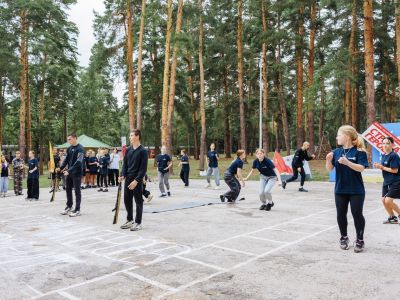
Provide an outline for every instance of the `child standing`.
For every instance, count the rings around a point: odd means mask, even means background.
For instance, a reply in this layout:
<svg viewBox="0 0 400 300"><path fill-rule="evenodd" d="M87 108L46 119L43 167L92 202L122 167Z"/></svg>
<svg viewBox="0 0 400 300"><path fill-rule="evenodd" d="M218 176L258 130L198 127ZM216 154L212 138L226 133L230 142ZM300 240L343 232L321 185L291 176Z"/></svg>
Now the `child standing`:
<svg viewBox="0 0 400 300"><path fill-rule="evenodd" d="M9 169L9 165L4 155L1 155L1 168L0 187L0 197L6 197L6 196L8 189L8 183Z"/></svg>
<svg viewBox="0 0 400 300"><path fill-rule="evenodd" d="M31 201L33 200L37 201L39 198L39 169L38 171L39 166L38 161L35 157L35 152L31 150L30 152L29 150L29 159L28 166L29 166L27 183L28 189L28 195L26 199L27 200Z"/></svg>

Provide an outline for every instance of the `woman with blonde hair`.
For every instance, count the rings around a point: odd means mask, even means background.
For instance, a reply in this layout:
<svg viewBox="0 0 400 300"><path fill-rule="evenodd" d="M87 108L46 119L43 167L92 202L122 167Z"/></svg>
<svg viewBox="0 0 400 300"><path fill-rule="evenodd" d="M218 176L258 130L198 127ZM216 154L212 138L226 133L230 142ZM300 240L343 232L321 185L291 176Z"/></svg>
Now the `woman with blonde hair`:
<svg viewBox="0 0 400 300"><path fill-rule="evenodd" d="M262 210L270 211L274 204L272 200L272 196L271 191L277 181L280 186L281 182L281 176L278 170L270 159L265 156L265 151L262 149L257 149L256 154L257 158L253 162L252 168L251 170L245 179L247 181L252 174L254 170L258 170L260 174L260 185L259 194L260 200L262 204L259 209Z"/></svg>
<svg viewBox="0 0 400 300"><path fill-rule="evenodd" d="M1 164L0 173L1 173L0 178L0 197L6 197L8 189L9 169L9 164L6 159L4 155L1 155L1 159L0 164Z"/></svg>
<svg viewBox="0 0 400 300"><path fill-rule="evenodd" d="M224 174L224 179L225 183L229 186L230 190L224 194L220 196L221 202L225 202L225 199L227 199L227 202L235 202L238 197L240 193L241 187L239 180L242 182L243 187L246 185L242 176L243 163L246 157L246 151L241 149L237 151L237 159L232 162L230 166Z"/></svg>
<svg viewBox="0 0 400 300"><path fill-rule="evenodd" d="M340 242L341 249L345 250L349 250L349 239L347 235L347 219L348 205L350 204L352 216L353 216L357 238L354 244L354 253L362 252L364 248L364 242L363 237L365 225L365 220L363 214L363 207L365 196L365 189L361 173L368 167L368 162L364 142L362 138L352 126L344 125L338 129L336 140L340 147L329 153L326 157L326 168L330 171L335 168L336 173L335 194L335 201L337 213L337 220L341 235Z"/></svg>

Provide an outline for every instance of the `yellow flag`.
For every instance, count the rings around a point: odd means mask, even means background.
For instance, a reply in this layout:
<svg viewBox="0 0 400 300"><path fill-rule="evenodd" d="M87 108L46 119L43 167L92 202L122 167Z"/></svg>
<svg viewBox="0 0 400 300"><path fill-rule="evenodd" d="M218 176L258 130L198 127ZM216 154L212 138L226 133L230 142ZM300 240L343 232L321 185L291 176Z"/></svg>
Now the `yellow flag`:
<svg viewBox="0 0 400 300"><path fill-rule="evenodd" d="M54 158L52 146L50 141L49 143L49 149L50 157L49 168L49 172L54 172L55 169Z"/></svg>

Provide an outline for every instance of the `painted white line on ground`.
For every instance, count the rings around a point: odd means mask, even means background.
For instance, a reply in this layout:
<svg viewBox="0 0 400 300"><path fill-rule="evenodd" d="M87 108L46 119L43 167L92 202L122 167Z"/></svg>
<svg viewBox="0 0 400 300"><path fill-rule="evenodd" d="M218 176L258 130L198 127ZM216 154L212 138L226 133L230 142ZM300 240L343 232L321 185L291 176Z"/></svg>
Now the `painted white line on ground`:
<svg viewBox="0 0 400 300"><path fill-rule="evenodd" d="M333 225L319 224L312 223L300 222L293 222L294 225L299 225L297 224L304 225L316 226L329 227Z"/></svg>
<svg viewBox="0 0 400 300"><path fill-rule="evenodd" d="M150 284L161 289L173 292L177 291L177 289L175 288L159 282L145 277L135 273L128 271L123 272L123 273L135 278L139 280Z"/></svg>
<svg viewBox="0 0 400 300"><path fill-rule="evenodd" d="M256 254L254 253L243 251L235 249L233 249L231 248L218 245L211 245L210 247L216 248L224 250L238 253L250 256L256 256Z"/></svg>
<svg viewBox="0 0 400 300"><path fill-rule="evenodd" d="M25 284L27 287L38 295L40 296L44 294L30 285L26 283Z"/></svg>
<svg viewBox="0 0 400 300"><path fill-rule="evenodd" d="M80 300L80 298L78 298L64 291L60 291L59 293L58 291L58 294L68 299L73 300Z"/></svg>
<svg viewBox="0 0 400 300"><path fill-rule="evenodd" d="M211 264L207 263L197 260L181 256L176 255L172 255L172 257L179 259L181 259L190 262L202 265L206 267L208 267L214 269L218 271L225 271L226 273L227 269Z"/></svg>
<svg viewBox="0 0 400 300"><path fill-rule="evenodd" d="M100 280L116 275L123 272L133 270L137 268L138 267L131 267L126 269L125 269L118 271L117 271L100 276L87 280L83 282L71 285L59 289L53 290L45 293L44 292L42 296L45 296L51 295L55 293L59 293L65 291L69 289L73 289L81 286L84 285L99 281ZM37 296L32 299L37 299L41 296Z"/></svg>
<svg viewBox="0 0 400 300"><path fill-rule="evenodd" d="M251 235L247 235L244 237L258 240L266 241L274 243L282 244L286 244L288 242L278 241L274 240L260 237L256 237Z"/></svg>
<svg viewBox="0 0 400 300"><path fill-rule="evenodd" d="M293 245L298 244L306 240L328 231L332 229L337 228L337 225L335 225L309 235L283 245L268 251L264 253L251 258L234 266L230 268L225 271L221 271L193 281L181 286L176 289L179 291L173 291L167 292L157 297L157 299L161 299L174 294L194 285L200 283L207 281L217 276L234 270L246 265L259 259L267 256L273 253ZM380 208L369 212L363 215L369 215L384 209ZM353 220L348 221L352 222Z"/></svg>

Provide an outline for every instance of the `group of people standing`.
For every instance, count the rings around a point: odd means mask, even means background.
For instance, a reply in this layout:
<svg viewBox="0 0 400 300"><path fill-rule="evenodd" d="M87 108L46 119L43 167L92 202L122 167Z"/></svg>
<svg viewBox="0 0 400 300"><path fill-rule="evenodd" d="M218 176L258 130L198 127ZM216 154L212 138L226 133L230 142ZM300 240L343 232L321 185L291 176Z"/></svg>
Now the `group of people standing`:
<svg viewBox="0 0 400 300"><path fill-rule="evenodd" d="M127 213L127 220L120 229L142 230L143 196L151 200L150 192L146 190L148 155L147 151L141 144L141 130L135 129L130 135L131 146L126 149L121 173L119 177L119 158L117 148L110 156L104 148L100 150L97 157L92 151L88 151L85 156L84 149L77 141L76 134L70 134L67 139L71 146L66 150L65 157L60 158L55 149L54 156L55 166L53 180L57 181L60 173L65 179L65 186L67 197L67 204L62 214L73 217L80 216L81 188L94 187L95 175L99 180L99 191L107 191L109 179L112 185L124 181L124 202ZM365 189L361 173L369 166L363 139L352 126L344 125L338 129L336 140L339 147L326 155L326 167L329 172L335 169L336 176L334 194L340 238L340 248L346 250L350 248L350 241L347 231L348 224L347 213L350 204L356 232L354 252L362 252L365 246L364 239L365 219L363 213ZM261 203L260 210L270 211L274 204L271 191L277 182L284 190L287 184L297 179L300 173L301 178L299 191L304 192L305 171L303 166L304 162L314 159L314 155L308 156L309 143L305 142L300 149L296 150L292 164L293 176L286 181L282 181L280 172L262 149L256 149L256 157L249 172L245 178L242 172L246 157L246 150L239 149L236 153L236 158L225 171L223 177L230 190L220 196L221 202L236 202L242 188L255 170L259 171L259 198ZM400 209L394 200L400 198L400 157L394 150L394 140L390 137L385 137L382 142L385 153L382 155L381 162L373 165L382 171L384 181L382 191L382 202L389 216L384 224L398 224L400 217ZM166 146L161 146L161 153L156 158L159 186L162 198L171 196L169 180L169 173L172 166L172 158L166 152ZM34 151L30 151L28 165L28 199L39 199L39 167ZM215 144L211 144L207 157L206 189L211 187L211 175L214 175L216 189L220 188L219 170L218 166L219 156L215 148ZM14 190L16 195L22 195L22 179L25 165L18 151L12 162L14 177ZM185 150L181 150L180 164L181 168L180 175L185 187L189 187L189 158ZM1 156L1 176L0 187L3 196L8 184L3 180L9 176L9 166L4 156ZM73 208L72 190L75 190L75 208ZM133 199L136 205L136 216L133 218Z"/></svg>

